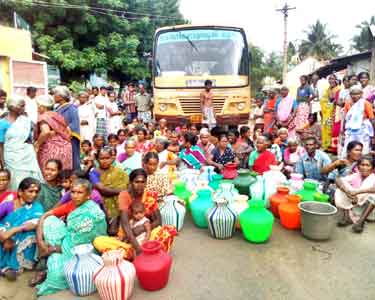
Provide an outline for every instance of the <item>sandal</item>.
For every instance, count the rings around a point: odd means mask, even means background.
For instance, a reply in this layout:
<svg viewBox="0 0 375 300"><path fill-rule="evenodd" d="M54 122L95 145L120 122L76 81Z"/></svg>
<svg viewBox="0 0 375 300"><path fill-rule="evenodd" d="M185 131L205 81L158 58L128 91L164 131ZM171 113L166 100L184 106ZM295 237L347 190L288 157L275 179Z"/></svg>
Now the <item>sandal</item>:
<svg viewBox="0 0 375 300"><path fill-rule="evenodd" d="M39 272L37 272L34 277L35 278L31 278L28 283L29 287L35 287L37 285L42 283L46 278L47 273L43 271Z"/></svg>
<svg viewBox="0 0 375 300"><path fill-rule="evenodd" d="M364 223L357 223L352 226L352 231L355 233L362 233L364 229Z"/></svg>
<svg viewBox="0 0 375 300"><path fill-rule="evenodd" d="M17 273L16 271L11 269L8 269L3 272L4 277L9 281L16 281L17 277Z"/></svg>
<svg viewBox="0 0 375 300"><path fill-rule="evenodd" d="M340 227L345 227L349 225L353 224L353 223L350 219L346 217L342 217L337 223L337 226Z"/></svg>

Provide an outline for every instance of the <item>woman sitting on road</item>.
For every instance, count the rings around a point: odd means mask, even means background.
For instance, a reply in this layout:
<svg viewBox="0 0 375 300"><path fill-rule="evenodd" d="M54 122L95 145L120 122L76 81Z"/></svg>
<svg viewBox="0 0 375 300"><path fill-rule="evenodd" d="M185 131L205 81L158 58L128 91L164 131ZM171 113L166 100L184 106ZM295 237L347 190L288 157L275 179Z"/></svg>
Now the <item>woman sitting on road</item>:
<svg viewBox="0 0 375 300"><path fill-rule="evenodd" d="M182 144L183 149L179 152L179 157L184 164L187 168L192 169L200 170L205 163L206 165L206 158L202 149L198 146L197 145L198 137L193 134L188 132L183 135Z"/></svg>
<svg viewBox="0 0 375 300"><path fill-rule="evenodd" d="M224 134L219 137L219 141L217 147L212 151L207 160L208 164L214 166L215 168L215 172L219 173L223 171L225 165L232 162L236 163L238 166L239 162L239 161L234 152L228 145L228 139L227 135Z"/></svg>
<svg viewBox="0 0 375 300"><path fill-rule="evenodd" d="M335 205L344 212L337 226L346 226L355 223L352 227L353 231L360 234L363 230L365 221L374 208L375 200L375 185L374 162L373 158L369 156L364 156L359 161L358 166L359 172L357 172L342 178L337 178L336 183L337 188L335 195Z"/></svg>

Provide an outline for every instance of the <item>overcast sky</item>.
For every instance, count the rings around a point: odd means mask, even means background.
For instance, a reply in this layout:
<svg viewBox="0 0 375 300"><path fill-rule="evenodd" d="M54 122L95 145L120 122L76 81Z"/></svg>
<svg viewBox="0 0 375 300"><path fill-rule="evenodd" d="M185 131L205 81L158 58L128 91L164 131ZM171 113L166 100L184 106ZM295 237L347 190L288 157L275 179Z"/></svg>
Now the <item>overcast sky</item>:
<svg viewBox="0 0 375 300"><path fill-rule="evenodd" d="M185 18L189 19L194 24L230 25L244 28L247 34L247 38L250 43L261 47L267 51L281 51L283 39L283 19L282 14L275 11L278 8L282 7L286 1L274 0L181 0L180 8ZM311 24L315 23L318 18L325 23L330 31L338 36L336 41L342 44L346 50L349 49L353 35L357 33L355 26L365 20L369 21L372 15L375 15L375 0L357 0L353 1L345 0L288 0L289 5L298 8L289 12L289 41L295 41L305 38L304 30Z"/></svg>

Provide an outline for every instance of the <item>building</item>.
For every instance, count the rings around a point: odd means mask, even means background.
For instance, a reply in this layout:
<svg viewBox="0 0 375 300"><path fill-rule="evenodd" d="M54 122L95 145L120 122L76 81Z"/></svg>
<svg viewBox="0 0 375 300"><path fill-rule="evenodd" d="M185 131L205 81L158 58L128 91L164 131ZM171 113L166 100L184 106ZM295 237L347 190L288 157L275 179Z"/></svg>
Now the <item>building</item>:
<svg viewBox="0 0 375 300"><path fill-rule="evenodd" d="M33 86L37 88L37 94L46 94L48 90L47 62L37 60L38 54L33 53L31 38L31 33L28 31L5 26L0 26L0 88L5 90L9 94L20 94L25 95L26 91L25 91L28 86Z"/></svg>

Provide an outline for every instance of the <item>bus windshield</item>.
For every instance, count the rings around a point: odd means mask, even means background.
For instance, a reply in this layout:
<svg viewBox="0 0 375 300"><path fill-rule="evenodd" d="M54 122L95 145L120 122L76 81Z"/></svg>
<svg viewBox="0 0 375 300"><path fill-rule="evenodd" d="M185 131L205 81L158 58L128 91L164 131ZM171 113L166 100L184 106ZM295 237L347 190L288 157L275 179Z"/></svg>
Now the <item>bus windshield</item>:
<svg viewBox="0 0 375 300"><path fill-rule="evenodd" d="M248 76L249 66L247 48L244 35L240 31L221 29L182 29L177 31L169 31L160 33L157 37L155 50L154 67L154 71L155 77L161 79L171 77L178 77L194 79L207 78L207 77L214 78L221 75L227 76ZM227 80L224 84L219 84L226 86L233 86L237 84ZM194 80L186 80L184 85L189 87L189 82L194 82ZM197 85L202 86L203 81Z"/></svg>

